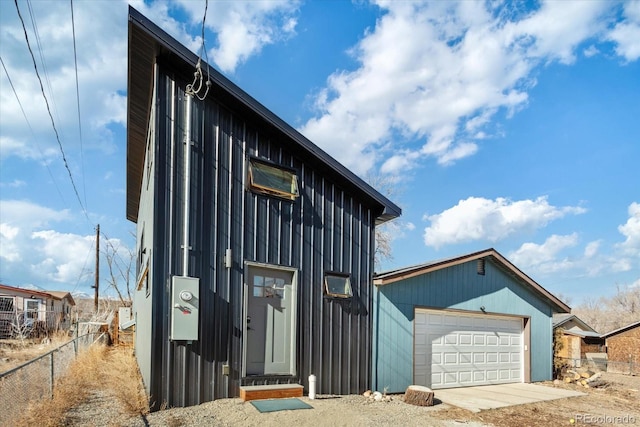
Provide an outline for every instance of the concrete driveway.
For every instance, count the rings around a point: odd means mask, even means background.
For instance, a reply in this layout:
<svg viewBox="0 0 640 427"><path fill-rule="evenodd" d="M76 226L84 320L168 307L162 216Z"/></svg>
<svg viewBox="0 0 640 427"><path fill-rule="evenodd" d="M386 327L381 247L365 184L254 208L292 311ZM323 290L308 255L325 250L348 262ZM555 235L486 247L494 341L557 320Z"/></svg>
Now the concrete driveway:
<svg viewBox="0 0 640 427"><path fill-rule="evenodd" d="M483 410L504 407L508 406L552 400L585 395L585 393L546 386L527 383L514 383L512 384L491 385L485 386L465 387L450 389L434 390L434 397L446 404L469 410L473 412L479 412Z"/></svg>

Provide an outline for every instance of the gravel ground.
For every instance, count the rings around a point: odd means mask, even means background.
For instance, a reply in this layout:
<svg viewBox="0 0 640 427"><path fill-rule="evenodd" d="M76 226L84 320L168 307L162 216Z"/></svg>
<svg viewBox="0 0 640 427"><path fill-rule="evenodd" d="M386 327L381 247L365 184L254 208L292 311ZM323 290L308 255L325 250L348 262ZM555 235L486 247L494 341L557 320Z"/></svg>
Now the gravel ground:
<svg viewBox="0 0 640 427"><path fill-rule="evenodd" d="M510 407L487 411L475 414L437 402L434 407L418 407L404 403L402 395L392 395L392 402L374 402L360 395L338 396L321 395L313 401L304 396L301 400L311 405L313 409L261 413L249 402L243 402L239 399L222 399L187 408L172 408L143 416L129 417L115 399L104 392L96 392L84 403L68 412L68 426L121 426L125 427L160 426L176 427L181 426L300 426L304 425L327 426L468 426L472 427L525 425L530 426L552 426L567 422L572 414L591 411L601 411L609 415L629 413L636 417L634 422L640 424L640 391L640 377L610 374L605 374L604 379L612 384L606 389L590 389L587 396ZM557 386L565 388L575 387L562 384ZM554 387L552 383L548 381L547 386Z"/></svg>
<svg viewBox="0 0 640 427"><path fill-rule="evenodd" d="M312 425L323 426L459 426L482 427L483 423L451 420L439 420L429 414L448 406L441 404L431 407L419 407L404 403L401 395L393 396L391 402L374 402L360 395L336 396L318 396L314 401L306 397L299 398L314 408L306 409L261 413L249 402L243 402L239 399L222 399L187 408L173 408L152 413L145 416L129 417L122 413L115 402L103 393L96 393L88 401L69 412L68 426L92 426L115 425L127 427L160 426L176 427L181 426L292 426Z"/></svg>

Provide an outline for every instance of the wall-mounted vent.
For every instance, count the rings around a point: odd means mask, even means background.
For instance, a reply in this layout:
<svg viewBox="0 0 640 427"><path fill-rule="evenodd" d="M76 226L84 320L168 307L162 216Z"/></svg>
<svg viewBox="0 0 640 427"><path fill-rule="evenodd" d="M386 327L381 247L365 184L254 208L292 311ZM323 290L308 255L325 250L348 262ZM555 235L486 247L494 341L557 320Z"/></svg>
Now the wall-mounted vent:
<svg viewBox="0 0 640 427"><path fill-rule="evenodd" d="M481 275L485 275L485 259L483 258L477 260L477 274Z"/></svg>

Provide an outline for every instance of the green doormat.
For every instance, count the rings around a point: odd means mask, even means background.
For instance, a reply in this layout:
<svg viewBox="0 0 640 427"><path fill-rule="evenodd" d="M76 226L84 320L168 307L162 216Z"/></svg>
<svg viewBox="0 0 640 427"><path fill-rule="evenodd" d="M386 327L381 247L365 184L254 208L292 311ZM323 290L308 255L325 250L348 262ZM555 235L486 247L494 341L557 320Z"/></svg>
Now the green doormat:
<svg viewBox="0 0 640 427"><path fill-rule="evenodd" d="M309 409L313 409L312 406L296 398L289 398L285 399L275 399L261 400L249 401L258 411L262 413L279 411L284 410Z"/></svg>

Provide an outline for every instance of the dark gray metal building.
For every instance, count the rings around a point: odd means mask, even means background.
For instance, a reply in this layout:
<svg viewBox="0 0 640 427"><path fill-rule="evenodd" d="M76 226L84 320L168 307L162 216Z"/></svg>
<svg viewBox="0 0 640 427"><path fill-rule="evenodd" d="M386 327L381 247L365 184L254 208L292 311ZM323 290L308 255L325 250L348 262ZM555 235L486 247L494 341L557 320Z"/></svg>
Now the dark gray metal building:
<svg viewBox="0 0 640 427"><path fill-rule="evenodd" d="M239 396L240 385L297 383L306 387L309 374L317 376L317 393L357 394L371 387L372 285L375 226L400 215L400 209L211 67L199 62L199 58L135 10L129 9L127 176L127 218L137 224L138 280L134 303L136 326L135 352L152 405L188 406L220 398Z"/></svg>

